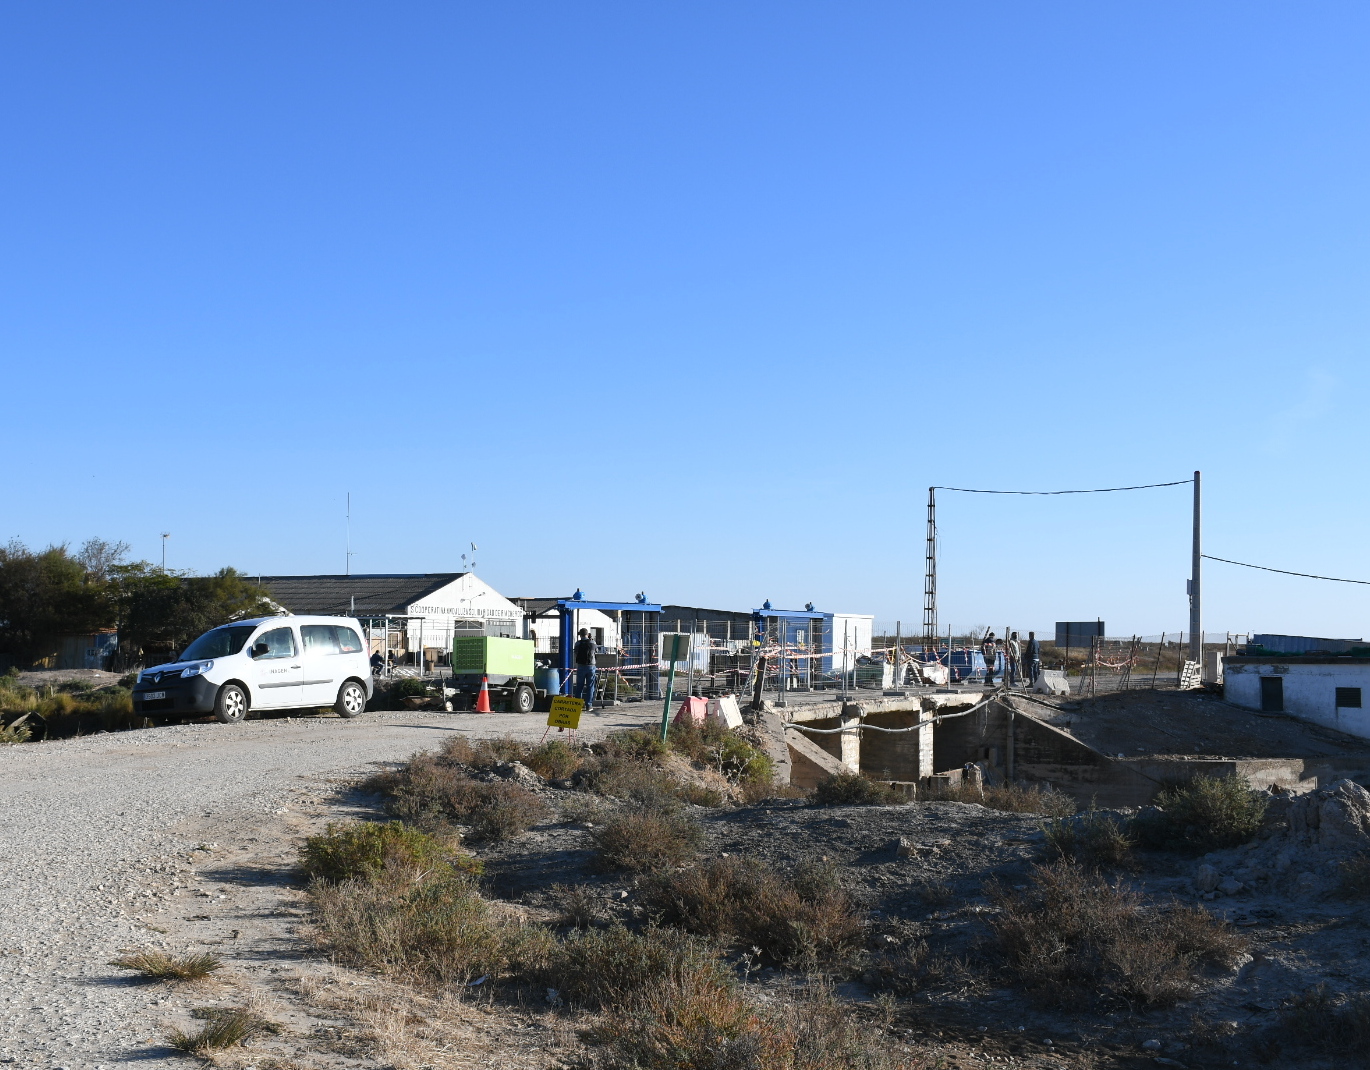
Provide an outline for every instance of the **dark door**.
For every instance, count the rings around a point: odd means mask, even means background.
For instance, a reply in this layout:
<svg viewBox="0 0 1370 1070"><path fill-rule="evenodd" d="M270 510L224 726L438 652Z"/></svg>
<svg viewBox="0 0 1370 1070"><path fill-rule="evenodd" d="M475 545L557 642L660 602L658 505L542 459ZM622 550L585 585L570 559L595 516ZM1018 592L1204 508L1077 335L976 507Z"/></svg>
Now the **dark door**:
<svg viewBox="0 0 1370 1070"><path fill-rule="evenodd" d="M1283 679L1279 676L1262 676L1260 680L1261 688L1261 712L1283 712Z"/></svg>

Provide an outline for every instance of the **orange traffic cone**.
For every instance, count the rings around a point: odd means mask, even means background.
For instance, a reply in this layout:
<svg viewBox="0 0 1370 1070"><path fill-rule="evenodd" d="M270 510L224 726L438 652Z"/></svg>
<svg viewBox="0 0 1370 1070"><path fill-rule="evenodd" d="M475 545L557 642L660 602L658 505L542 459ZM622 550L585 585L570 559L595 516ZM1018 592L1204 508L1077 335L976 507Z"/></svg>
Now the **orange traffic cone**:
<svg viewBox="0 0 1370 1070"><path fill-rule="evenodd" d="M489 697L488 680L488 676L483 675L481 687L475 705L475 712L480 712L487 713L492 712Z"/></svg>

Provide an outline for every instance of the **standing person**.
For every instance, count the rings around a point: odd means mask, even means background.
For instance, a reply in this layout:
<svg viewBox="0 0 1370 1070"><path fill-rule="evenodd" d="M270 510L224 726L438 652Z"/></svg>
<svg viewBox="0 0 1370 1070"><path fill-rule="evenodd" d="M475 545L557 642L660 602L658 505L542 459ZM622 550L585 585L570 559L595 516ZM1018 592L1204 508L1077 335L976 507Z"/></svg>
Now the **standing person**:
<svg viewBox="0 0 1370 1070"><path fill-rule="evenodd" d="M597 669L595 663L596 645L586 627L579 630L579 639L574 645L575 682L574 695L583 699L587 710L593 709Z"/></svg>
<svg viewBox="0 0 1370 1070"><path fill-rule="evenodd" d="M1026 650L1026 679L1029 686L1035 686L1042 669L1041 660L1041 650L1039 641L1035 638L1035 632L1030 631Z"/></svg>
<svg viewBox="0 0 1370 1070"><path fill-rule="evenodd" d="M980 648L986 667L985 686L992 686L994 682L995 669L997 668L998 648L993 631L987 631L981 643Z"/></svg>
<svg viewBox="0 0 1370 1070"><path fill-rule="evenodd" d="M1007 674L1007 681L1010 686L1017 686L1020 674L1021 658L1021 650L1017 632L1012 632L1005 645L1005 654Z"/></svg>

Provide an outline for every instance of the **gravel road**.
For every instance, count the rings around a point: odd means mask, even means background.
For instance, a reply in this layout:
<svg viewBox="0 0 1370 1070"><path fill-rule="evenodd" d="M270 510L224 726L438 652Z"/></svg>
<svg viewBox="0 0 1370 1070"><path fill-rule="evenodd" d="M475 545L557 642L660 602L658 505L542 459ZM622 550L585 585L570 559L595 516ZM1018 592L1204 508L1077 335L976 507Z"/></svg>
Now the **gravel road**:
<svg viewBox="0 0 1370 1070"><path fill-rule="evenodd" d="M303 834L347 812L344 788L358 775L436 744L452 732L537 739L545 729L540 716L382 712L346 722L330 715L250 721L236 726L201 723L0 748L0 1065L39 1068L187 1067L187 1060L164 1042L169 1025L189 1024L188 1007L216 999L138 982L107 963L124 949L160 947L175 951L214 949L224 956L243 983L277 973L282 956L301 955L292 934L302 912L289 902L289 859ZM650 706L596 712L583 720L584 737L654 719Z"/></svg>

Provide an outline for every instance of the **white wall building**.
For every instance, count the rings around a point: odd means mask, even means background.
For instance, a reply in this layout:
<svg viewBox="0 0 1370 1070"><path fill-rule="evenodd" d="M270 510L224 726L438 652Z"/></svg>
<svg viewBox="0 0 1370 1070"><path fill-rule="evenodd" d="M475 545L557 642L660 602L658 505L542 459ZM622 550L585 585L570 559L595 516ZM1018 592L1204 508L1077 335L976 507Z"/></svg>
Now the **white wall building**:
<svg viewBox="0 0 1370 1070"><path fill-rule="evenodd" d="M520 609L522 628L518 636L534 640L536 653L559 653L561 613L557 603L570 600L570 596L561 599L544 597L516 597L513 601ZM577 636L581 628L588 628L596 644L604 651L613 652L620 648L620 631L618 621L608 613L597 609L581 608L574 610L572 635Z"/></svg>
<svg viewBox="0 0 1370 1070"><path fill-rule="evenodd" d="M1230 656L1223 659L1224 698L1234 705L1265 712L1282 712L1335 730L1370 740L1370 658L1344 656L1292 655L1262 655L1258 656Z"/></svg>

